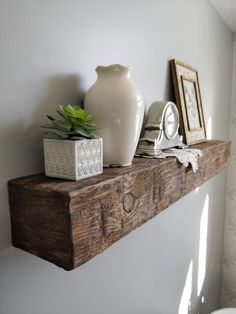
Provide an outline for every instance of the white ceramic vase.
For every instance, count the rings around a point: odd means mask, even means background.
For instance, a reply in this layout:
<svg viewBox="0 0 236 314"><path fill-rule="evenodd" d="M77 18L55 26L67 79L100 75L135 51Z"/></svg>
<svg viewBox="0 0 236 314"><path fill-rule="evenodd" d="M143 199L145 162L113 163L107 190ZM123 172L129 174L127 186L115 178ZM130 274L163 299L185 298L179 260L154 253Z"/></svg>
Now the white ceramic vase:
<svg viewBox="0 0 236 314"><path fill-rule="evenodd" d="M98 136L103 138L103 147L104 165L105 167L114 166L127 166L131 165L139 138L143 120L144 110L143 98L141 94L130 78L130 68L116 64L104 67L106 66L98 66L96 69L98 76L97 80L88 91L85 98L85 109L92 114L95 115L96 123L98 127Z"/></svg>

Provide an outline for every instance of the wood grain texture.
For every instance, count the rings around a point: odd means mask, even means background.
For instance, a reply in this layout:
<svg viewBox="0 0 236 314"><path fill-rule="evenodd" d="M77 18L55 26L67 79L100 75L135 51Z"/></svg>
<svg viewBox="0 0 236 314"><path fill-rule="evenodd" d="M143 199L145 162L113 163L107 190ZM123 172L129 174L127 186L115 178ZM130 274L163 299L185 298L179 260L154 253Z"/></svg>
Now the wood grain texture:
<svg viewBox="0 0 236 314"><path fill-rule="evenodd" d="M193 146L203 151L203 157L199 158L199 171L195 175L190 168L186 168L179 164L175 158L157 159L134 158L133 166L122 168L106 168L102 175L89 178L76 182L50 178L40 174L16 179L9 181L9 194L12 230L12 241L14 246L36 255L67 270L74 269L103 251L115 242L162 211L176 201L215 175L228 166L230 155L230 142L213 140Z"/></svg>

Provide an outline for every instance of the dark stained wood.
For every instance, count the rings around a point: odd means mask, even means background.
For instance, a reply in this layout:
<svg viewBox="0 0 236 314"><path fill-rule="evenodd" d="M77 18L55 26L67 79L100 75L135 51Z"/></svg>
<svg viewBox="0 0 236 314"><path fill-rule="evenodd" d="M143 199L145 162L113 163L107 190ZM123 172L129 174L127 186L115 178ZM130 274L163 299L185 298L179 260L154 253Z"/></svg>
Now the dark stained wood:
<svg viewBox="0 0 236 314"><path fill-rule="evenodd" d="M122 168L107 168L102 175L81 180L77 182L48 178L41 174L16 179L9 181L9 194L12 230L12 241L14 246L36 255L67 270L74 269L103 251L118 240L159 213L173 203L227 167L229 163L230 153L230 142L213 140L193 146L203 151L203 156L199 161L199 170L195 175L190 168L186 168L179 164L175 158L157 159L134 158L133 166Z"/></svg>

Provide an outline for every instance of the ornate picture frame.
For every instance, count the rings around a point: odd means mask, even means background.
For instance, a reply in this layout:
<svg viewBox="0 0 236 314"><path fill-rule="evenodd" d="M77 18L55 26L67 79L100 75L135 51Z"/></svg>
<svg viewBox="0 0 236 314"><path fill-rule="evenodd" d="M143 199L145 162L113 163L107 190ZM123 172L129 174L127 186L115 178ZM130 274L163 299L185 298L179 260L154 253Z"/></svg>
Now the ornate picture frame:
<svg viewBox="0 0 236 314"><path fill-rule="evenodd" d="M179 111L180 119L180 131L183 136L184 142L188 145L199 143L206 141L206 131L204 117L203 113L202 102L199 83L198 70L178 60L174 59L170 61L171 69L171 73L173 82L175 98L177 107Z"/></svg>

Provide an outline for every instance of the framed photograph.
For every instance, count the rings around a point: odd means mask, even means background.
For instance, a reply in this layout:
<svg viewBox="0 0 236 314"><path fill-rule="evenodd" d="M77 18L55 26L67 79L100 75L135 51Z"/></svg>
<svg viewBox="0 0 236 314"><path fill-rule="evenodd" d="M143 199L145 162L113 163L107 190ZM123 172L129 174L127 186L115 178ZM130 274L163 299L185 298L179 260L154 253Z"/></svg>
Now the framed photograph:
<svg viewBox="0 0 236 314"><path fill-rule="evenodd" d="M170 61L172 78L173 81L176 104L178 108L180 117L180 130L184 140L186 144L190 145L206 141L206 132L201 98L199 82L198 73L196 69L180 61L174 59Z"/></svg>

